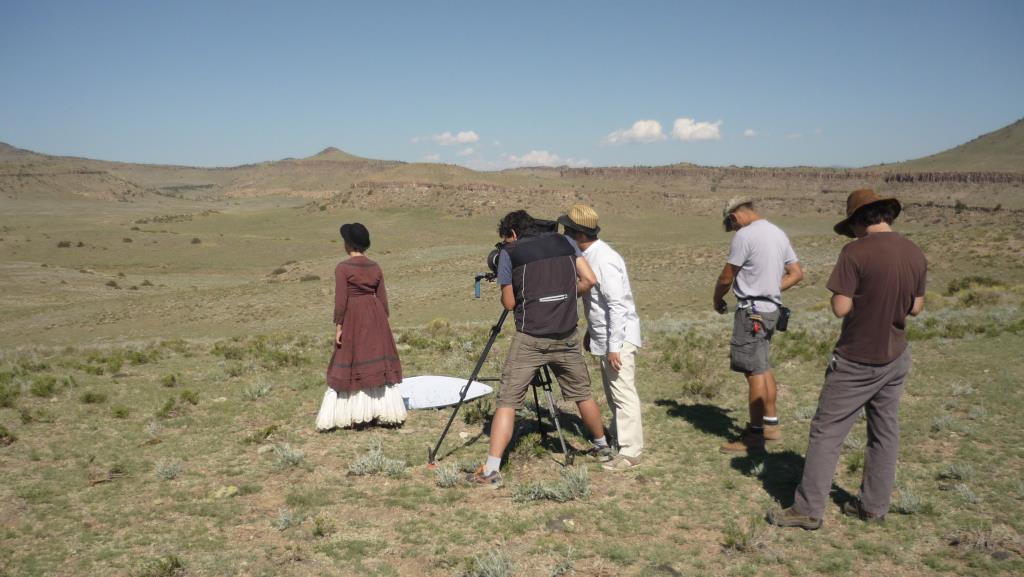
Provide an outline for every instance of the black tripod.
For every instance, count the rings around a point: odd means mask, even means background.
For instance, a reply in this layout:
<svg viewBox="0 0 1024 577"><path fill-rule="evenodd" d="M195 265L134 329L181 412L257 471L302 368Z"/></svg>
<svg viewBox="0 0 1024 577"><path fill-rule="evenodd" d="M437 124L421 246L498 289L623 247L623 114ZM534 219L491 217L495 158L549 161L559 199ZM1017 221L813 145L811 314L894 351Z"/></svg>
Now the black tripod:
<svg viewBox="0 0 1024 577"><path fill-rule="evenodd" d="M459 410L463 404L471 383L475 381L484 382L499 381L497 378L478 378L479 373L509 313L507 309L502 312L496 324L492 326L488 340L467 382L460 392L460 397L451 414L434 447L428 450L428 465L435 465L438 452ZM530 384L533 388L533 392L537 410L538 427L543 441L547 441L547 433L542 425L538 392L538 387L544 391L548 404L548 412L551 419L554 423L565 459L563 466L571 465L573 461L573 456L568 450L557 415L557 411L551 386L552 380L548 367L545 365L536 372Z"/></svg>

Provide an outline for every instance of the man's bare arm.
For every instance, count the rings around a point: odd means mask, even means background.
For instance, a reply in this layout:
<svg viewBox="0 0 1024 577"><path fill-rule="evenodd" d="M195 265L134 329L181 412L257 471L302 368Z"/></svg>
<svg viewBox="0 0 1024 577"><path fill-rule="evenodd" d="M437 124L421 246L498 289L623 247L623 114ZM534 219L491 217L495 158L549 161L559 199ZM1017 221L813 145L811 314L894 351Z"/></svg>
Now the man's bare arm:
<svg viewBox="0 0 1024 577"><path fill-rule="evenodd" d="M781 284L780 285L781 291L785 291L802 281L805 275L799 262L793 262L785 266L785 274L781 280Z"/></svg>
<svg viewBox="0 0 1024 577"><path fill-rule="evenodd" d="M500 300L505 309L510 310L515 310L515 297L513 287L512 285L501 285L501 295Z"/></svg>
<svg viewBox="0 0 1024 577"><path fill-rule="evenodd" d="M845 317L853 310L853 302L852 298L841 294L834 293L831 299L831 305L832 311L836 317L841 318Z"/></svg>
<svg viewBox="0 0 1024 577"><path fill-rule="evenodd" d="M727 263L724 267L720 275L717 280L714 290L713 305L716 311L722 312L725 305L724 297L730 289L739 270L737 266Z"/></svg>
<svg viewBox="0 0 1024 577"><path fill-rule="evenodd" d="M925 303L925 296L919 296L914 298L914 301L911 309L908 313L912 316L917 316L923 311Z"/></svg>

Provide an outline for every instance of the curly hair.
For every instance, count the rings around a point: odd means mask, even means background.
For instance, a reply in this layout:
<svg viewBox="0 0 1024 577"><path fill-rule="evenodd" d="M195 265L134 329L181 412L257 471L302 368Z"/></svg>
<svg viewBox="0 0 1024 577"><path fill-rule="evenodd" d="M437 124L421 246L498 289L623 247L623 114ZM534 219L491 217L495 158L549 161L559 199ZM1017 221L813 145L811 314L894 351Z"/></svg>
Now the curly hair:
<svg viewBox="0 0 1024 577"><path fill-rule="evenodd" d="M520 237L530 234L535 227L535 220L523 209L508 213L499 223L497 229L498 234L503 238L507 238L511 236L513 231Z"/></svg>

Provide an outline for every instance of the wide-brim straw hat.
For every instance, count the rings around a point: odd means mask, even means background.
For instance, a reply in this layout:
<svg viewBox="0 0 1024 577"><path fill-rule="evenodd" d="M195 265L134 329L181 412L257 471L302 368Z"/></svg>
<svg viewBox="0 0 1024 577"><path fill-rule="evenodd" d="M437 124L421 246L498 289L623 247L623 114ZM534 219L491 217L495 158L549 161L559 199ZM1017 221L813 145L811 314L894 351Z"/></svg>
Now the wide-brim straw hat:
<svg viewBox="0 0 1024 577"><path fill-rule="evenodd" d="M598 223L598 215L592 207L582 204L576 204L569 210L567 214L563 215L558 218L558 223L568 228L582 232L590 236L597 236L600 230Z"/></svg>
<svg viewBox="0 0 1024 577"><path fill-rule="evenodd" d="M834 226L834 231L838 234L852 238L855 237L850 222L856 212L864 207L880 203L888 203L895 207L895 216L899 215L901 211L901 204L896 198L884 198L880 196L872 189L860 189L853 192L848 196L847 203L846 218Z"/></svg>

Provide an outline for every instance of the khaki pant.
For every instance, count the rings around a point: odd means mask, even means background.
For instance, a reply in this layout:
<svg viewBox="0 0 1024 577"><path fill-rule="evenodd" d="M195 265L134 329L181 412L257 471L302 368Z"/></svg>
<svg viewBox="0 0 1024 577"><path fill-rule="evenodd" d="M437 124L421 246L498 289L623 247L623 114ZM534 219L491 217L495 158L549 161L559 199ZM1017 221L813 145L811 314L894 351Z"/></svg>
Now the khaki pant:
<svg viewBox="0 0 1024 577"><path fill-rule="evenodd" d="M867 440L860 493L860 500L865 511L880 516L888 513L895 476L900 434L898 411L906 377L912 363L909 347L899 358L885 365L867 365L848 360L834 354L827 369L825 383L820 395L817 411L812 421L802 479L796 491L793 508L796 513L822 519L844 440L864 409L867 417Z"/></svg>
<svg viewBox="0 0 1024 577"><path fill-rule="evenodd" d="M618 372L611 366L606 355L600 357L603 383L607 400L612 413L611 429L617 439L621 454L633 458L638 458L641 454L644 446L641 416L641 406L635 383L637 347L627 342L625 342L620 352L621 368Z"/></svg>

